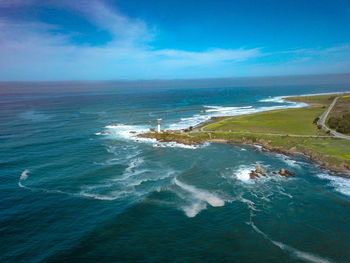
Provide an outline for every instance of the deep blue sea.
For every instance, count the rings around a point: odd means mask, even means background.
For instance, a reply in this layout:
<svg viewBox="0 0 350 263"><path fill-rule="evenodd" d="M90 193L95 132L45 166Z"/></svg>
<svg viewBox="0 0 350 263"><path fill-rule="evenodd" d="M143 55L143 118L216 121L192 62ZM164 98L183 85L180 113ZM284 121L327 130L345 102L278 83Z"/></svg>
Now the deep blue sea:
<svg viewBox="0 0 350 263"><path fill-rule="evenodd" d="M319 93L349 90L349 87L314 87L189 88L156 89L144 88L74 93L53 93L11 94L10 90L0 95L0 262L241 262L284 262L350 262L350 179L332 175L302 157L293 157L261 151L259 147L236 145L210 144L194 147L173 143L158 143L151 140L139 140L136 135L155 126L156 118L162 118L162 128L180 128L197 124L213 116L234 115L286 107L302 107L304 104L288 103L279 96ZM269 172L285 167L297 175L289 179L273 176L253 181L248 179L248 173L258 162Z"/></svg>

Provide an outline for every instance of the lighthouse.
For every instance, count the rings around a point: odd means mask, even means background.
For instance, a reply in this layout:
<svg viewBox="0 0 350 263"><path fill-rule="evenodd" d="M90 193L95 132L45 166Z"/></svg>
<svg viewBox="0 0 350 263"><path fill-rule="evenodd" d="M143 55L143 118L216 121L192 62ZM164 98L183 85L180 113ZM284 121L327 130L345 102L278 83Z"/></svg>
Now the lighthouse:
<svg viewBox="0 0 350 263"><path fill-rule="evenodd" d="M157 119L157 132L160 133L161 131L160 124L162 119Z"/></svg>

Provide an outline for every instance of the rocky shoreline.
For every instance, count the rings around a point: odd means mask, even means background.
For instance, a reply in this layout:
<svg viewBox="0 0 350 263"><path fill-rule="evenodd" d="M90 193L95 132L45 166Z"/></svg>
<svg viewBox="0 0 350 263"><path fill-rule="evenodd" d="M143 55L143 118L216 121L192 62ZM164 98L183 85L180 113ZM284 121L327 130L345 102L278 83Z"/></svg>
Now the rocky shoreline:
<svg viewBox="0 0 350 263"><path fill-rule="evenodd" d="M145 138L151 138L155 139L160 142L174 142L183 144L188 145L200 145L206 143L219 143L228 144L243 145L247 145L255 147L258 146L262 148L260 150L274 153L278 153L289 156L302 156L315 163L321 168L328 171L332 173L344 175L350 177L350 167L346 164L341 164L336 166L329 163L320 156L312 153L311 151L299 151L294 147L288 149L284 149L280 147L276 147L269 145L269 143L263 140L254 141L247 139L237 140L215 139L203 139L199 140L189 136L189 133L184 133L176 132L168 133L164 132L160 133L149 132L149 133L140 134L139 136Z"/></svg>

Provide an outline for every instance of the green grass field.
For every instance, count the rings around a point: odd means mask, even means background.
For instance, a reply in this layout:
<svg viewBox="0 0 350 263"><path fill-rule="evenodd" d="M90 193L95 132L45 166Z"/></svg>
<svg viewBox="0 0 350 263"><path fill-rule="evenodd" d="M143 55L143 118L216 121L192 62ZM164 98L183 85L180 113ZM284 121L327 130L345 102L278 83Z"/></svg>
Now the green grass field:
<svg viewBox="0 0 350 263"><path fill-rule="evenodd" d="M190 132L182 133L178 132L150 133L145 136L165 141L175 141L188 144L195 143L201 143L205 141L225 141L235 143L241 143L250 144L257 143L263 145L268 149L287 153L303 153L309 156L314 160L328 168L340 171L350 171L350 141L331 137L317 128L314 120L321 115L334 100L335 96L331 95L322 95L320 96L297 97L287 98L292 101L305 102L310 105L305 108L276 110L240 116L216 118L209 122L202 125Z"/></svg>
<svg viewBox="0 0 350 263"><path fill-rule="evenodd" d="M266 133L285 134L312 135L321 135L321 133L313 123L313 120L317 117L321 115L324 110L320 107L311 107L313 108L292 109L272 111L227 118L217 122L211 123L201 128L205 131L221 131L244 132Z"/></svg>

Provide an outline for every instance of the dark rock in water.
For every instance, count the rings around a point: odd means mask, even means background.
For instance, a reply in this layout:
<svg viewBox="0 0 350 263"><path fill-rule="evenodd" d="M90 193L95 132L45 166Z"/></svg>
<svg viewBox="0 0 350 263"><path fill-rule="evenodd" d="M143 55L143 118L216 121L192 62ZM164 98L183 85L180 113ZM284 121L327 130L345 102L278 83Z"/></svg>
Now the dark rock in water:
<svg viewBox="0 0 350 263"><path fill-rule="evenodd" d="M252 179L259 178L260 177L258 173L257 173L253 170L252 169L249 175L251 180Z"/></svg>
<svg viewBox="0 0 350 263"><path fill-rule="evenodd" d="M255 167L255 172L258 173L262 173L263 170L262 169L259 163L257 163Z"/></svg>
<svg viewBox="0 0 350 263"><path fill-rule="evenodd" d="M135 134L136 134L136 131L131 131L128 133Z"/></svg>
<svg viewBox="0 0 350 263"><path fill-rule="evenodd" d="M282 168L279 170L279 174L282 176L285 176L286 174L285 170L286 169Z"/></svg>
<svg viewBox="0 0 350 263"><path fill-rule="evenodd" d="M293 176L295 174L293 173L288 170L286 170L286 175L289 176Z"/></svg>
<svg viewBox="0 0 350 263"><path fill-rule="evenodd" d="M266 176L266 174L263 170L260 164L257 163L256 166L255 170L252 170L249 175L251 179L253 179L258 178L262 176Z"/></svg>
<svg viewBox="0 0 350 263"><path fill-rule="evenodd" d="M289 176L293 176L294 174L288 170L287 170L283 168L282 167L279 171L279 175L288 177Z"/></svg>

